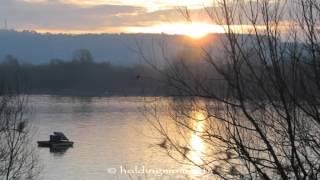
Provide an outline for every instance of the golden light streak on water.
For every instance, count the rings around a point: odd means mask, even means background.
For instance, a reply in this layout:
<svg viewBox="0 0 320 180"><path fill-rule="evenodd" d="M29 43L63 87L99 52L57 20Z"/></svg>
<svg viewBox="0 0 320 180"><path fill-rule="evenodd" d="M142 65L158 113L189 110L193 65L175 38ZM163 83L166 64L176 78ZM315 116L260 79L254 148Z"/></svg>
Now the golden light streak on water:
<svg viewBox="0 0 320 180"><path fill-rule="evenodd" d="M195 164L200 166L204 163L202 158L203 154L205 151L205 145L202 138L201 139L201 134L202 134L205 128L205 115L203 112L197 111L195 113L194 111L192 117L195 118L191 121L193 122L193 127L194 131L191 135L190 141L191 149L190 154L189 152L189 157ZM203 171L199 167L195 166L191 169L192 176L193 175L198 176L196 175L201 175Z"/></svg>

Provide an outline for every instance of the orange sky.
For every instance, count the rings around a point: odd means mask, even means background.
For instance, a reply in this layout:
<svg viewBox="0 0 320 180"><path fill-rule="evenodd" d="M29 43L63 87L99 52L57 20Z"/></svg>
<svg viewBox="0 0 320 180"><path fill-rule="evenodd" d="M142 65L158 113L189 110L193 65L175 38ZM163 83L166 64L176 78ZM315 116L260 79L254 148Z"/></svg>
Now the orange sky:
<svg viewBox="0 0 320 180"><path fill-rule="evenodd" d="M7 27L18 30L34 30L40 32L63 33L118 33L122 32L131 33L157 33L180 34L185 34L195 38L202 37L208 33L213 32L223 32L223 28L216 25L207 24L203 14L199 13L195 18L194 23L186 23L185 18L178 12L178 6L186 6L195 11L202 7L211 5L213 0L177 0L175 1L169 0L81 0L0 0L0 22L6 19L8 23Z"/></svg>

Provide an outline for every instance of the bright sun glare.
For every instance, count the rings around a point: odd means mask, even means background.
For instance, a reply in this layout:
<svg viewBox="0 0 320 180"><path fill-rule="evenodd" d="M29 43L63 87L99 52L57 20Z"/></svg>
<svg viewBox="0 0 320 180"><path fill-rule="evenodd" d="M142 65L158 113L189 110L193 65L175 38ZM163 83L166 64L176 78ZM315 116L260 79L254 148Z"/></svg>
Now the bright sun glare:
<svg viewBox="0 0 320 180"><path fill-rule="evenodd" d="M195 39L199 39L202 38L211 33L221 33L225 32L223 27L218 25L207 24L203 23L174 23L170 24L161 24L149 27L131 27L127 29L128 32L137 33L139 32L144 33L162 33L174 35L175 34L186 35L190 37Z"/></svg>

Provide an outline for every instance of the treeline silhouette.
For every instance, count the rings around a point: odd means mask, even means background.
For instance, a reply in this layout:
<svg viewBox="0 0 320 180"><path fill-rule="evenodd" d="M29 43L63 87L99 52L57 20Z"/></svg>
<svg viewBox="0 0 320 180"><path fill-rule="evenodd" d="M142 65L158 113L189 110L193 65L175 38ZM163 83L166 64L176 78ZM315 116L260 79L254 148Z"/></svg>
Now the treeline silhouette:
<svg viewBox="0 0 320 180"><path fill-rule="evenodd" d="M38 65L26 64L20 64L17 58L10 55L6 57L0 65L0 82L4 82L14 84L18 82L22 82L23 86L27 88L30 94L42 94L65 95L89 95L122 95L159 95L164 94L158 82L153 79L158 79L158 75L151 69L143 65L137 65L129 67L121 66L117 66L107 62L95 62L91 54L88 50L82 49L74 52L72 60L66 61L67 60L55 59L51 60L49 64Z"/></svg>

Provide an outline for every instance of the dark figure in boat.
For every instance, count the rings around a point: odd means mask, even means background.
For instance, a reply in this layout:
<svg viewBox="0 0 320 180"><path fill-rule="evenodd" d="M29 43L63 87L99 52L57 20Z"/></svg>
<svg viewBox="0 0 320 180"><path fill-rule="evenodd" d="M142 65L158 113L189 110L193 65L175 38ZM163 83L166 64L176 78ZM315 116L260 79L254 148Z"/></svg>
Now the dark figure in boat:
<svg viewBox="0 0 320 180"><path fill-rule="evenodd" d="M39 141L37 142L39 147L48 147L52 148L57 147L71 147L73 146L73 142L68 139L62 132L54 132L53 135L50 135L50 140L48 141Z"/></svg>

